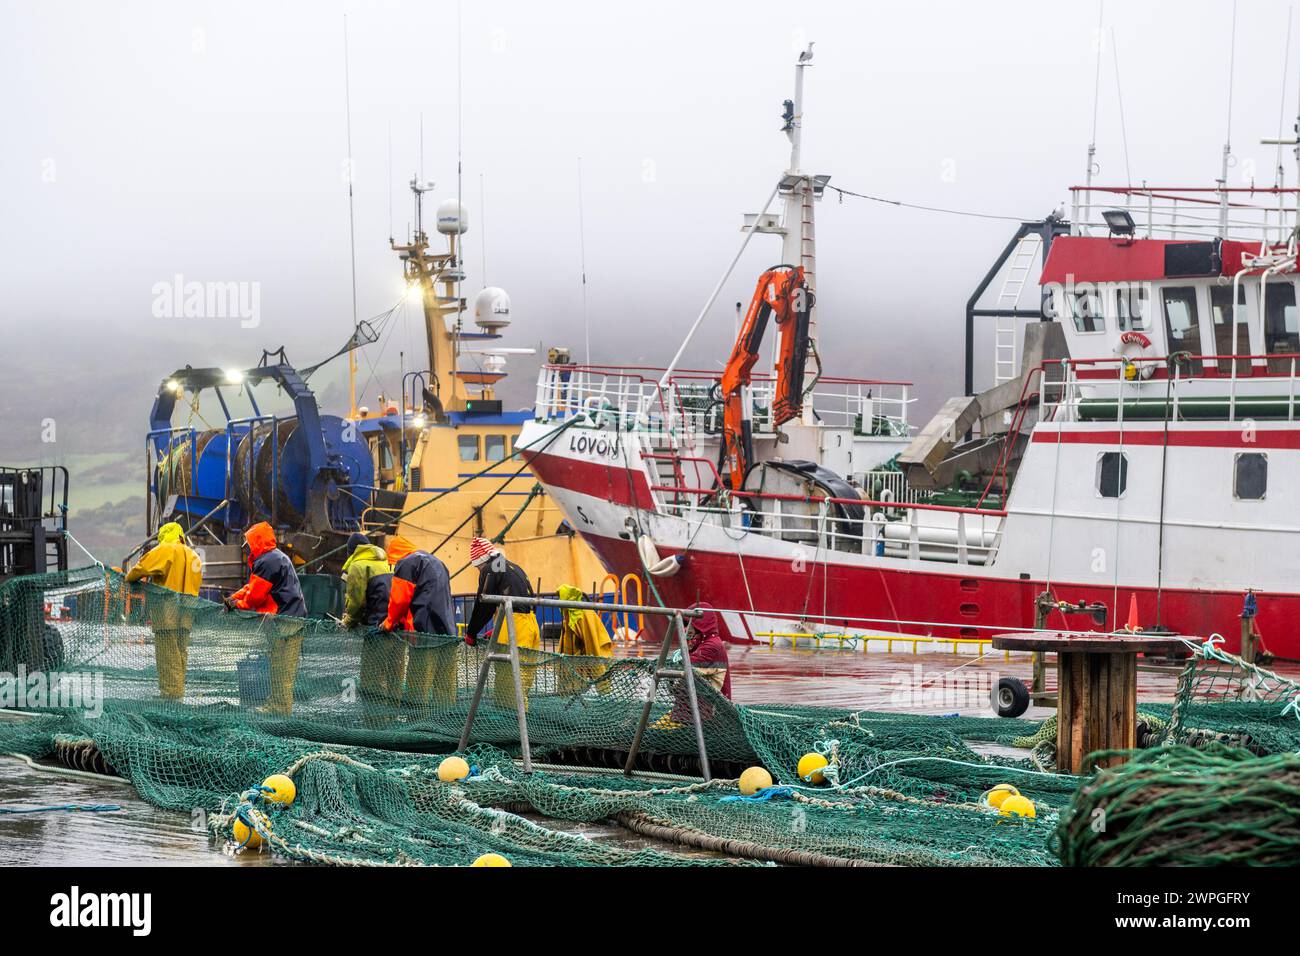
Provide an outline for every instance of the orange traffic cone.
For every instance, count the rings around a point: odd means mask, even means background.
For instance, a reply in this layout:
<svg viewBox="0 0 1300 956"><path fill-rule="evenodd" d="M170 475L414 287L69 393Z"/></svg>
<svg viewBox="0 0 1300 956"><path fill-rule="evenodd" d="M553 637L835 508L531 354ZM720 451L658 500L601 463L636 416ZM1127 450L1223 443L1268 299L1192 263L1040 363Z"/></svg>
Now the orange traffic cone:
<svg viewBox="0 0 1300 956"><path fill-rule="evenodd" d="M1124 629L1130 633L1137 633L1143 630L1139 623L1136 594L1134 592L1131 596L1127 622Z"/></svg>

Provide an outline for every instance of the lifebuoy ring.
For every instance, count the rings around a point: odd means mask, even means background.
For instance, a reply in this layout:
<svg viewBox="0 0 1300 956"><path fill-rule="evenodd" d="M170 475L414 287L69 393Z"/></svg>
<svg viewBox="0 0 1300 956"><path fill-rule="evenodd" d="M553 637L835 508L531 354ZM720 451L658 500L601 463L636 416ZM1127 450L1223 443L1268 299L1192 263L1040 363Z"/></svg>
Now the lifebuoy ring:
<svg viewBox="0 0 1300 956"><path fill-rule="evenodd" d="M1156 366L1154 351L1150 338L1144 333L1137 331L1127 331L1121 334L1113 353L1124 360L1121 373L1126 380L1140 379L1145 380L1150 379L1155 372Z"/></svg>

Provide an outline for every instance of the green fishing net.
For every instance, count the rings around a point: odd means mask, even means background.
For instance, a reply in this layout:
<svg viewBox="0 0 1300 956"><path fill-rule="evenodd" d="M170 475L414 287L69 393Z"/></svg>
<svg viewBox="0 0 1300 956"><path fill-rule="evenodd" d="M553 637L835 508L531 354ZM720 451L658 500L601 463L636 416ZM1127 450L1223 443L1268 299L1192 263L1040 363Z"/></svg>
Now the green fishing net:
<svg viewBox="0 0 1300 956"><path fill-rule="evenodd" d="M563 656L536 649L519 652L534 772L523 772L514 686L508 665L492 663L465 757L474 769L466 780L440 781L438 764L457 747L487 647L432 635L417 639L342 628L331 620L288 620L243 613L146 585L128 585L113 571L90 569L14 579L0 586L0 672L26 677L0 684L0 705L27 715L0 722L0 752L63 760L88 753L131 783L147 802L201 819L217 845L230 850L236 820L246 824L270 850L288 859L342 865L461 865L495 852L517 865L1053 865L1057 862L1056 825L1077 791L1079 779L1045 772L1009 745L1039 730L1034 721L861 712L792 705L737 706L697 679L708 754L717 780L700 781L694 732L680 687L669 681L654 689L651 660ZM997 783L1011 783L1036 802L1034 819L1005 816L981 803L982 794ZM620 773L646 698L654 693L638 774ZM269 802L257 786L274 772L292 776L298 796L287 806ZM768 769L776 786L750 796L740 794L734 776L756 764ZM811 751L825 754L827 783L817 788L797 776L798 759Z"/></svg>

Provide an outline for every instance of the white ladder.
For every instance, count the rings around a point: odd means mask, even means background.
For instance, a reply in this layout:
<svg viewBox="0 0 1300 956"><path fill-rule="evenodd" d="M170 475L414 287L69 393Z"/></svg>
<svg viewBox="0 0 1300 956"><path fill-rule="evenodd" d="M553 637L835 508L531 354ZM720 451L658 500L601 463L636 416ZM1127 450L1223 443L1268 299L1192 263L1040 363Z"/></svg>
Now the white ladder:
<svg viewBox="0 0 1300 956"><path fill-rule="evenodd" d="M1032 272L1042 244L1042 238L1038 233L1023 235L1009 259L1009 265L997 301L997 308L1008 312L1016 310L1024 289ZM1016 378L1019 373L1017 353L1018 341L1018 318L1013 315L998 315L995 320L995 341L994 384L998 385Z"/></svg>

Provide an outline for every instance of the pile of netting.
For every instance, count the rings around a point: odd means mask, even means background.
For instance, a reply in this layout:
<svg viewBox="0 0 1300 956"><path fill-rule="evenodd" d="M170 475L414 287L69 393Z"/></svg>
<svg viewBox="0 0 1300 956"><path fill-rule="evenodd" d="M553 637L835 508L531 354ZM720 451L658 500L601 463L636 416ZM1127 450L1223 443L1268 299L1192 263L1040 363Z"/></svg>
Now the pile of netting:
<svg viewBox="0 0 1300 956"><path fill-rule="evenodd" d="M1222 650L1222 639L1216 636L1197 646L1180 679L1164 740L1195 746L1216 742L1245 749L1257 755L1300 751L1300 683Z"/></svg>
<svg viewBox="0 0 1300 956"><path fill-rule="evenodd" d="M236 820L248 825L271 850L287 859L343 865L460 865L494 851L517 865L817 864L1055 865L1055 833L1081 779L1049 772L1010 746L1016 738L1034 738L1039 723L1020 720L859 712L802 706L736 706L699 678L697 688L709 760L718 779L702 783L685 693L671 681L655 686L651 659L603 659L521 650L521 677L535 772L523 772L514 684L508 664L489 663L484 695L470 737L468 778L443 782L438 766L458 745L487 647L425 634L413 641L380 632L348 631L329 620L290 620L225 610L219 605L145 585L127 585L117 573L94 568L11 580L0 586L0 676L0 707L26 714L0 723L0 751L42 760L75 754L128 779L147 802L205 820L216 844L230 848ZM998 784L1012 784L1035 803L1035 817L1004 815L982 798ZM262 800L256 787L277 772L292 776L298 795L288 806ZM648 696L652 710L635 776L619 773ZM766 767L776 786L743 796L734 778L749 766ZM1257 742L1282 740L1275 711L1237 729ZM798 776L799 759L812 752L826 757L820 786ZM1185 701L1173 728L1208 727L1210 718Z"/></svg>
<svg viewBox="0 0 1300 956"><path fill-rule="evenodd" d="M1086 866L1226 865L1293 866L1300 864L1300 756L1289 752L1257 757L1245 749L1212 742L1201 748L1180 745L1133 752L1125 763L1103 771L1084 783L1060 823L1060 853L1063 864Z"/></svg>
<svg viewBox="0 0 1300 956"><path fill-rule="evenodd" d="M1157 730L1158 746L1125 754L1127 761L1085 780L1059 823L1059 856L1065 865L1149 866L1154 865L1300 865L1300 705L1300 683L1223 651L1220 638L1214 637L1200 645L1188 645L1194 654L1182 672L1172 707L1142 705L1161 716L1146 719Z"/></svg>
<svg viewBox="0 0 1300 956"><path fill-rule="evenodd" d="M146 585L130 587L115 572L93 569L13 580L0 587L0 671L26 674L22 695L0 703L35 716L0 723L0 750L39 759L90 752L157 806L203 816L217 841L228 841L236 817L254 822L269 848L290 859L341 864L461 864L491 850L518 864L891 863L942 865L1053 864L1050 831L1075 782L1037 771L1017 755L991 756L970 746L1033 732L1031 721L848 712L815 707L735 707L701 678L697 684L709 757L717 780L654 772L657 766L698 774L696 741L680 686L659 685L642 747L648 769L629 777L619 772L652 685L652 660L587 658L521 650L522 681L535 773L522 772L514 687L508 665L492 664L470 740L471 777L449 784L438 779L439 761L457 748L486 647L425 635L414 644L394 635L348 631L327 620L290 621L236 612ZM983 791L1008 780L1035 797L1037 819L1003 817L980 801ZM287 808L248 798L249 791L274 772L293 776L299 795ZM778 787L743 799L734 777L750 765L767 767ZM808 752L825 753L827 783L817 787L797 777L797 762ZM590 838L591 827L621 831L615 838Z"/></svg>

